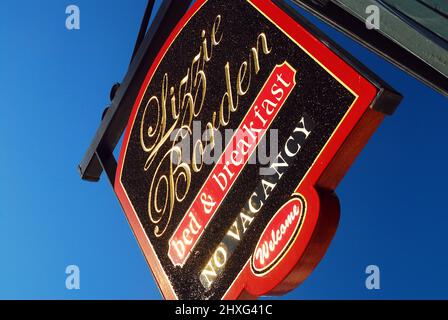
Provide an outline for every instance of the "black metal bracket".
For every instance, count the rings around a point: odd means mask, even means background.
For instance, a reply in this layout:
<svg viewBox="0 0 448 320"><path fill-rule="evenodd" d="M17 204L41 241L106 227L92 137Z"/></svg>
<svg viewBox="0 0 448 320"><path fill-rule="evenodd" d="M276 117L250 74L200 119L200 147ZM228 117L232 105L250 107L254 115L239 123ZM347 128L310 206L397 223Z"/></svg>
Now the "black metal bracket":
<svg viewBox="0 0 448 320"><path fill-rule="evenodd" d="M109 181L114 184L117 165L113 152L125 129L135 100L149 68L171 32L190 6L190 1L163 0L152 23L147 32L146 27L150 19L154 1L149 0L129 68L121 84L115 85L111 91L112 104L104 112L102 121L83 159L79 165L78 169L82 179L95 182L99 180L103 170L106 171Z"/></svg>

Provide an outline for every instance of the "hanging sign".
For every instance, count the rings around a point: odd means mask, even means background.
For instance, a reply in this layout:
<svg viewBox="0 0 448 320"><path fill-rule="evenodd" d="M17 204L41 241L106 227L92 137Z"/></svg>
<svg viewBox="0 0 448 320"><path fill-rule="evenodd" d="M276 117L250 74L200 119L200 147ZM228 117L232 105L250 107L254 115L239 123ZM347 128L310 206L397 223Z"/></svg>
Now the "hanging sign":
<svg viewBox="0 0 448 320"><path fill-rule="evenodd" d="M323 256L337 227L339 216L339 205L334 190L353 160L384 117L399 102L399 96L334 45L329 45L317 31L310 31L303 19L268 0L198 0L172 33L150 68L134 106L124 138L115 183L115 190L164 297L168 299L236 299L283 293L293 289L305 279Z"/></svg>

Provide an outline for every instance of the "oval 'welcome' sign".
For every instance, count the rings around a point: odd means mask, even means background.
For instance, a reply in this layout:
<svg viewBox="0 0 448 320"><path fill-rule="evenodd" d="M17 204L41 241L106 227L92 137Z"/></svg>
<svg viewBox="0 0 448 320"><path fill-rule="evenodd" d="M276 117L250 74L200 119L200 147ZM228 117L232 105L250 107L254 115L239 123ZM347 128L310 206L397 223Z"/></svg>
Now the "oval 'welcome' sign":
<svg viewBox="0 0 448 320"><path fill-rule="evenodd" d="M258 275L268 272L281 260L289 249L296 236L297 236L306 214L306 205L304 200L301 196L290 200L282 207L279 210L273 217L262 234L252 257L252 267L254 272Z"/></svg>

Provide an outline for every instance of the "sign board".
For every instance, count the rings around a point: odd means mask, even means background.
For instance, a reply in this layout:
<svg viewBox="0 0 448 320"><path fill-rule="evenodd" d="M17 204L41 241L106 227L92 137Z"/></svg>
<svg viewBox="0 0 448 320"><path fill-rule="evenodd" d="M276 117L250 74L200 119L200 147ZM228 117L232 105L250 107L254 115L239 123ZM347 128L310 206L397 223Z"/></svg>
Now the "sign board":
<svg viewBox="0 0 448 320"><path fill-rule="evenodd" d="M164 297L168 299L236 299L283 293L294 288L304 280L324 255L338 224L339 204L333 191L356 156L387 113L399 103L400 96L372 75L316 31L310 31L303 19L270 1L262 0L201 0L196 2L174 30L149 70L134 106L124 138L115 181L115 190Z"/></svg>

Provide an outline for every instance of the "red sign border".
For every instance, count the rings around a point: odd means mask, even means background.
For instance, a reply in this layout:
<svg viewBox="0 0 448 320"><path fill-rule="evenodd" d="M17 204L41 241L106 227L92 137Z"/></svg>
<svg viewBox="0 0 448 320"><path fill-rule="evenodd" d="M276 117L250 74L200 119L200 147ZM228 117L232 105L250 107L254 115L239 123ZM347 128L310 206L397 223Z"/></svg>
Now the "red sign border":
<svg viewBox="0 0 448 320"><path fill-rule="evenodd" d="M370 108L384 91L372 84L351 65L340 57L308 30L270 0L248 0L255 8L276 25L311 57L357 97L314 163L296 189L296 193L304 197L308 203L317 204L308 206L307 217L298 236L274 271L261 277L254 275L251 271L249 258L245 266L224 295L223 299L246 299L268 294L281 294L293 289L305 279L322 258L336 230L339 218L339 203L333 191L364 145L384 118L384 114ZM126 129L118 163L117 173L114 188L140 246L154 275L161 292L165 299L177 299L176 294L144 230L121 182L121 176L128 143L140 103L153 76L164 56L185 25L208 0L197 0L175 27L150 68L140 90L132 110L129 123Z"/></svg>

